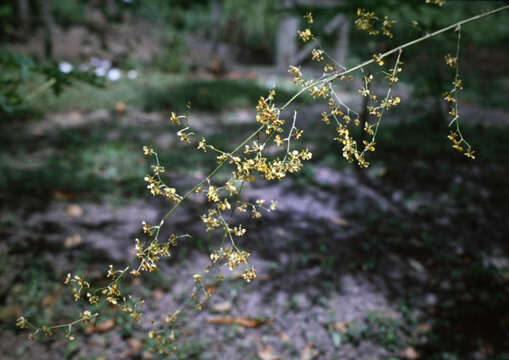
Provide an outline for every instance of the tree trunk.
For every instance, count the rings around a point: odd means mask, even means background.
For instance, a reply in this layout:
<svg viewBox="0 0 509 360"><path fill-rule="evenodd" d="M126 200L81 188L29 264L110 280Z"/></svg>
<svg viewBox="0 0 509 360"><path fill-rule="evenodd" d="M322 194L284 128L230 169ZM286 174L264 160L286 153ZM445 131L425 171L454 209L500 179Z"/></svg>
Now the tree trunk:
<svg viewBox="0 0 509 360"><path fill-rule="evenodd" d="M53 31L53 20L51 12L52 8L52 0L39 0L39 8L41 15L41 19L43 24L44 38L44 54L47 59L51 59L53 55L53 39L52 35Z"/></svg>
<svg viewBox="0 0 509 360"><path fill-rule="evenodd" d="M297 50L296 36L300 20L296 16L289 14L285 14L280 24L277 36L276 64L279 72L287 72L288 66L294 64L296 58Z"/></svg>
<svg viewBox="0 0 509 360"><path fill-rule="evenodd" d="M221 31L221 21L222 17L223 9L222 1L214 0L212 4L212 21L213 25L211 37L212 43L212 49L213 53L217 53L219 46Z"/></svg>
<svg viewBox="0 0 509 360"><path fill-rule="evenodd" d="M339 27L339 33L333 50L332 55L336 62L343 66L346 66L345 63L349 45L350 32L351 26L348 18L343 15L339 15L343 21Z"/></svg>
<svg viewBox="0 0 509 360"><path fill-rule="evenodd" d="M17 0L18 15L19 19L20 27L20 33L22 37L22 38L26 38L30 33L31 29L30 8L30 4L28 0Z"/></svg>

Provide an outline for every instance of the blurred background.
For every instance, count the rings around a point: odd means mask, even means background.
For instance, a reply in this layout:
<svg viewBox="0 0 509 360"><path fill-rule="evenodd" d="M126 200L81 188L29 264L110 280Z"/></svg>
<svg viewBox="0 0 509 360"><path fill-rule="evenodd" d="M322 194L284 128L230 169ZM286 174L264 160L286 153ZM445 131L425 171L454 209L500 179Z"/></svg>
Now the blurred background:
<svg viewBox="0 0 509 360"><path fill-rule="evenodd" d="M507 4L503 1L449 1L441 8L420 1L262 0L11 0L0 4L0 325L0 352L4 359L152 359L147 331L186 301L193 286L192 274L209 265L208 254L220 245L220 235L205 232L200 217L206 205L200 197L184 203L166 223L165 233L192 233L194 238L182 242L160 271L124 285L147 299L145 320L139 325L107 307L97 326L79 328L74 342L58 336L31 343L13 324L20 314L37 324L62 322L77 317L82 309L62 282L68 272L77 272L99 285L109 264L121 267L130 261L135 238L141 236L140 221L156 223L171 205L150 196L143 178L150 168L141 150L143 145L154 145L165 167L167 180L182 194L214 168L214 156L193 151L197 144L181 145L168 121L170 111L187 114L194 128L220 149L231 150L255 129L256 100L275 87L277 103L283 104L298 90L287 71L289 65L300 65L307 77L320 77L323 65L311 62L311 49L319 45L342 64L353 66L395 46L456 21ZM176 359L509 359L509 263L508 230L509 11L463 26L459 69L465 86L459 101L463 132L478 154L473 162L449 147L447 110L441 98L455 77L442 58L456 52L456 34L451 31L403 52L404 70L394 91L403 104L385 115L370 168L361 171L344 160L333 128L323 125L320 114L327 105L303 95L287 112L298 110L297 126L305 130L300 146L311 148L313 158L298 175L277 183L256 181L243 191L243 199L279 200L280 209L257 220L242 219L248 231L240 245L251 254L259 278L249 284L226 270L226 282L208 284L214 295L202 311L187 310L179 321ZM394 38L370 36L354 27L358 6L395 19ZM338 95L358 112L362 108L361 73L354 73L353 81L336 85ZM386 90L379 66L365 68L377 77L372 89L382 97ZM309 45L296 40L297 30L310 26L317 39ZM312 11L315 22L308 26L302 15Z"/></svg>

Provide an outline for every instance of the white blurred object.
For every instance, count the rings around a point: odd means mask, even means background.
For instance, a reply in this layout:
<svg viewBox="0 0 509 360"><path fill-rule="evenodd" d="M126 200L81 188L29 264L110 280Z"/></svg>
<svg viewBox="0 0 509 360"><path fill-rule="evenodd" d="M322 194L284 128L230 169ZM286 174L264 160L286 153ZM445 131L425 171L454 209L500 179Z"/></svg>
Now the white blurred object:
<svg viewBox="0 0 509 360"><path fill-rule="evenodd" d="M81 63L79 67L80 71L85 72L89 70L90 68L91 67L87 64L85 63Z"/></svg>
<svg viewBox="0 0 509 360"><path fill-rule="evenodd" d="M276 84L274 80L270 79L266 81L265 85L268 89L272 89L276 87Z"/></svg>
<svg viewBox="0 0 509 360"><path fill-rule="evenodd" d="M134 70L129 70L127 73L127 77L130 79L136 79L138 75L137 71L133 69Z"/></svg>
<svg viewBox="0 0 509 360"><path fill-rule="evenodd" d="M106 59L101 59L96 57L92 57L90 60L90 64L94 67L98 68L102 68L106 70L110 69L111 67L111 61L110 61Z"/></svg>
<svg viewBox="0 0 509 360"><path fill-rule="evenodd" d="M67 62L60 62L59 65L59 71L66 74L71 72L73 69L73 65Z"/></svg>
<svg viewBox="0 0 509 360"><path fill-rule="evenodd" d="M111 81L117 81L122 78L122 74L120 70L115 68L113 68L108 71L107 78Z"/></svg>
<svg viewBox="0 0 509 360"><path fill-rule="evenodd" d="M97 76L101 77L106 75L106 70L103 68L102 68L99 67L95 69L94 72Z"/></svg>

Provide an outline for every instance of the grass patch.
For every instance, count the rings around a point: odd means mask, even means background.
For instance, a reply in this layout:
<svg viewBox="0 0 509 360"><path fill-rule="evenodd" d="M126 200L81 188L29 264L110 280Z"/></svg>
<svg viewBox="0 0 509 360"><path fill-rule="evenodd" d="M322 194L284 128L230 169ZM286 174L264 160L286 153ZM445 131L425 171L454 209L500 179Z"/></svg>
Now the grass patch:
<svg viewBox="0 0 509 360"><path fill-rule="evenodd" d="M268 93L268 88L257 81L251 80L235 80L229 79L207 80L196 79L194 80L186 80L180 83L164 88L153 88L147 89L144 95L144 102L146 110L165 110L182 111L186 110L188 104L194 109L200 110L217 111L235 107L250 107L255 106L258 99ZM290 98L294 93L288 90L276 88L276 97L277 101L284 101Z"/></svg>
<svg viewBox="0 0 509 360"><path fill-rule="evenodd" d="M47 193L51 190L58 190L72 192L96 193L101 192L108 193L112 191L120 191L124 193L141 192L143 185L142 180L146 170L146 165L142 156L138 150L119 143L94 144L84 149L75 149L51 155L34 167L22 167L23 163L3 156L0 165L1 172L0 181L0 191L13 194L14 193Z"/></svg>
<svg viewBox="0 0 509 360"><path fill-rule="evenodd" d="M161 88L161 89L178 80L180 76L159 72L141 72L137 79L129 79L125 77L115 82L107 81L105 88L100 88L84 83L77 82L65 89L61 95L55 96L51 91L47 91L34 99L30 105L30 109L34 112L39 113L56 112L72 110L90 111L100 109L113 109L119 100L130 106L144 107L144 95L147 88L154 92Z"/></svg>

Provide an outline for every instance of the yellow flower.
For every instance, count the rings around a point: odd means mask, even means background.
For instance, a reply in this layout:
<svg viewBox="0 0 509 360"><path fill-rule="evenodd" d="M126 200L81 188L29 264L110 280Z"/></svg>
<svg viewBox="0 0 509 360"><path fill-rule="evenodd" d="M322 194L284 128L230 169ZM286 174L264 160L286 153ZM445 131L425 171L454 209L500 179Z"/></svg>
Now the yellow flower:
<svg viewBox="0 0 509 360"><path fill-rule="evenodd" d="M228 210L232 208L231 207L230 203L229 203L227 198L223 199L225 200L219 202L218 204L218 208L222 211Z"/></svg>
<svg viewBox="0 0 509 360"><path fill-rule="evenodd" d="M304 20L305 18L309 24L313 24L314 20L313 19L312 13L310 12L309 12L303 16Z"/></svg>
<svg viewBox="0 0 509 360"><path fill-rule="evenodd" d="M180 118L183 118L183 116L177 116L175 112L171 112L170 117L170 122L173 124L180 125L181 123Z"/></svg>
<svg viewBox="0 0 509 360"><path fill-rule="evenodd" d="M302 31L298 31L298 34L300 38L303 42L306 42L312 39L313 37L313 35L310 29L308 28Z"/></svg>
<svg viewBox="0 0 509 360"><path fill-rule="evenodd" d="M447 65L451 67L455 67L457 62L457 57L453 57L449 54L447 54L444 58Z"/></svg>
<svg viewBox="0 0 509 360"><path fill-rule="evenodd" d="M327 113L324 111L322 112L321 113L322 121L326 123L326 124L330 124L330 120Z"/></svg>
<svg viewBox="0 0 509 360"><path fill-rule="evenodd" d="M250 267L250 268L245 270L242 275L242 278L246 280L246 282L250 282L251 280L256 278L256 271L254 267Z"/></svg>
<svg viewBox="0 0 509 360"><path fill-rule="evenodd" d="M286 140L287 139L282 139L281 140L280 135L276 135L276 138L275 136L274 141L279 147L283 145Z"/></svg>
<svg viewBox="0 0 509 360"><path fill-rule="evenodd" d="M373 55L373 59L377 64L381 66L385 64L384 63L383 58L381 53L378 53Z"/></svg>
<svg viewBox="0 0 509 360"><path fill-rule="evenodd" d="M22 316L16 320L16 326L21 329L24 329L28 327L28 321Z"/></svg>
<svg viewBox="0 0 509 360"><path fill-rule="evenodd" d="M323 60L323 50L317 49L313 49L312 52L312 60L315 61L319 62Z"/></svg>
<svg viewBox="0 0 509 360"><path fill-rule="evenodd" d="M197 149L202 150L205 152L206 152L206 140L203 136L199 143L197 147Z"/></svg>
<svg viewBox="0 0 509 360"><path fill-rule="evenodd" d="M207 198L209 202L219 202L219 197L216 190L216 187L211 185L212 186L209 186L207 193Z"/></svg>
<svg viewBox="0 0 509 360"><path fill-rule="evenodd" d="M242 225L240 225L235 227L234 226L233 231L236 236L243 236L245 233L246 231L243 227L242 229Z"/></svg>
<svg viewBox="0 0 509 360"><path fill-rule="evenodd" d="M469 146L466 152L465 151L465 156L469 158L474 159L476 158L474 154L476 152Z"/></svg>
<svg viewBox="0 0 509 360"><path fill-rule="evenodd" d="M363 144L365 145L365 149L363 150L368 151L373 151L371 152L375 151L375 142L369 142L365 140L363 140Z"/></svg>
<svg viewBox="0 0 509 360"><path fill-rule="evenodd" d="M143 151L145 156L150 156L154 154L155 153L154 149L150 146L143 146Z"/></svg>
<svg viewBox="0 0 509 360"><path fill-rule="evenodd" d="M147 234L151 236L153 231L152 230L152 226L148 224L144 221L142 221L142 229L145 234Z"/></svg>
<svg viewBox="0 0 509 360"><path fill-rule="evenodd" d="M428 4L431 4L436 5L441 7L442 6L445 4L445 0L426 0L427 5Z"/></svg>
<svg viewBox="0 0 509 360"><path fill-rule="evenodd" d="M459 78L458 78L453 81L454 88L462 90L463 88L462 80Z"/></svg>

